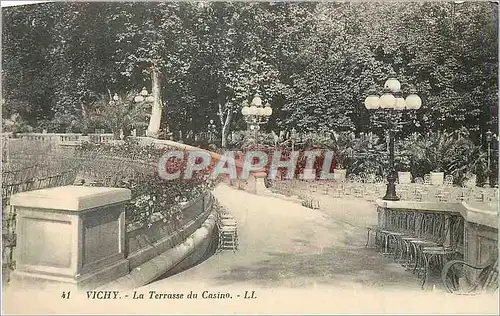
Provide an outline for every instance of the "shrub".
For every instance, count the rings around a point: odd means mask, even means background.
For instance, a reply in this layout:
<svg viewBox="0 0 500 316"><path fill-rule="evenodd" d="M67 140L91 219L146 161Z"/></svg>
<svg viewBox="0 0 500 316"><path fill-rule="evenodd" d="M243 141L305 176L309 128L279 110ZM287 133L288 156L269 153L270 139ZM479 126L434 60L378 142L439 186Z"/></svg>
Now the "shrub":
<svg viewBox="0 0 500 316"><path fill-rule="evenodd" d="M426 135L416 137L411 147L412 159L412 171L414 175L420 177L427 173L434 171L441 171L447 174L453 175L456 183L461 184L466 178L466 174L473 173L478 176L478 182L482 182L486 175L486 154L482 148L473 142L467 129L463 128L452 132L431 132Z"/></svg>
<svg viewBox="0 0 500 316"><path fill-rule="evenodd" d="M158 148L153 145L141 145L134 141L126 141L120 144L83 144L78 150L78 155L82 161L81 166L81 175L88 180L96 181L100 185L127 188L131 190L132 199L126 208L128 222L150 225L158 214L165 221L179 221L183 218L179 206L179 202L186 202L198 197L214 187L217 181L207 180L207 172L195 173L194 179L190 180L177 179L173 180L165 180L159 177L156 164L165 151L173 148ZM179 167L185 166L184 161L177 162Z"/></svg>
<svg viewBox="0 0 500 316"><path fill-rule="evenodd" d="M347 172L357 174L363 173L370 174L377 174L381 175L388 169L388 159L387 150L384 142L375 135L371 137L362 137L353 139L352 146L352 159L350 159Z"/></svg>
<svg viewBox="0 0 500 316"><path fill-rule="evenodd" d="M89 112L89 118L84 120L89 120L84 124L91 125L106 126L114 135L115 139L120 139L120 134L122 130L126 135L135 128L142 128L147 126L148 110L148 105L144 102L138 103L134 102L135 93L131 92L117 101L107 101L104 97L92 106L93 110Z"/></svg>

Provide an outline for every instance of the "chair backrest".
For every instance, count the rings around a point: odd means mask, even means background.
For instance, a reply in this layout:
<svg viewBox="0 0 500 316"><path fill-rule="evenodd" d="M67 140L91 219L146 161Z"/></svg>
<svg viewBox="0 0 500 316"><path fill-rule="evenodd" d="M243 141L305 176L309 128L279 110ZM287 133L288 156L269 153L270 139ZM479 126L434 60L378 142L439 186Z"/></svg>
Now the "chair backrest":
<svg viewBox="0 0 500 316"><path fill-rule="evenodd" d="M359 182L359 179L357 175L353 174L349 174L348 177L349 182Z"/></svg>
<svg viewBox="0 0 500 316"><path fill-rule="evenodd" d="M454 179L453 175L446 175L444 180L444 184L448 186L452 186L454 181Z"/></svg>
<svg viewBox="0 0 500 316"><path fill-rule="evenodd" d="M364 183L365 181L366 183L367 177L366 173L362 172L358 175L360 181Z"/></svg>
<svg viewBox="0 0 500 316"><path fill-rule="evenodd" d="M424 184L431 184L431 178L430 174L425 174L424 177Z"/></svg>

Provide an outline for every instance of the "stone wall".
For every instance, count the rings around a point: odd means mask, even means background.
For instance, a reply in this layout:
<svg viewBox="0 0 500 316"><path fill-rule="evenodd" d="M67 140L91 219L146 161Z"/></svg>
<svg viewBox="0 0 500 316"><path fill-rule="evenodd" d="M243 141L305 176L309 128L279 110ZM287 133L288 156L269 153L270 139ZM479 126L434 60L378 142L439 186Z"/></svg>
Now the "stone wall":
<svg viewBox="0 0 500 316"><path fill-rule="evenodd" d="M127 257L130 263L130 270L138 266L181 243L198 229L211 213L213 208L214 200L211 194L208 193L192 201L182 207L183 218L178 224L164 223L160 218L149 227L132 227L127 230L126 248L128 252Z"/></svg>

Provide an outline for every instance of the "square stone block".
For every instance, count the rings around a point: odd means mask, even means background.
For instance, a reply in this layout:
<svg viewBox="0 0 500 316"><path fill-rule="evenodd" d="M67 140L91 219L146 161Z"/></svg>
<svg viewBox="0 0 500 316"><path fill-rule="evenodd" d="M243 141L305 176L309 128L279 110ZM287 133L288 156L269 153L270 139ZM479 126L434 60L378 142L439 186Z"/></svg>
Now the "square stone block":
<svg viewBox="0 0 500 316"><path fill-rule="evenodd" d="M20 193L12 196L10 203L17 210L17 248L15 252L16 268L12 275L13 282L60 282L80 288L94 288L129 273L128 262L125 258L125 203L131 199L130 190L117 188L65 186Z"/></svg>

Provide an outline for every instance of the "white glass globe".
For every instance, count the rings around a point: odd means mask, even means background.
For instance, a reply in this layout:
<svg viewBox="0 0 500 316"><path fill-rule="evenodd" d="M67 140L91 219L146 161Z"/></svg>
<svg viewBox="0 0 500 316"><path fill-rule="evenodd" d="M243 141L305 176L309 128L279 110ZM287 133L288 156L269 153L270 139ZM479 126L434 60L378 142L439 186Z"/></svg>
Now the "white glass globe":
<svg viewBox="0 0 500 316"><path fill-rule="evenodd" d="M264 116L264 108L260 107L258 107L257 110L257 115L260 116Z"/></svg>
<svg viewBox="0 0 500 316"><path fill-rule="evenodd" d="M272 115L272 111L273 111L271 107L270 106L266 106L264 109L264 115L266 116L270 116Z"/></svg>
<svg viewBox="0 0 500 316"><path fill-rule="evenodd" d="M146 101L151 103L155 101L155 100L154 96L151 95L146 97Z"/></svg>
<svg viewBox="0 0 500 316"><path fill-rule="evenodd" d="M381 102L379 97L377 96L373 96L372 102L371 105L372 109L377 109L381 107Z"/></svg>
<svg viewBox="0 0 500 316"><path fill-rule="evenodd" d="M247 106L243 106L245 107L242 107L241 111L242 115L244 115L245 116L250 114L250 108Z"/></svg>
<svg viewBox="0 0 500 316"><path fill-rule="evenodd" d="M397 97L396 100L394 108L397 110L403 110L405 109L407 105L405 99L401 97Z"/></svg>
<svg viewBox="0 0 500 316"><path fill-rule="evenodd" d="M380 107L383 108L394 108L396 102L396 98L392 94L388 93L384 93L380 98Z"/></svg>
<svg viewBox="0 0 500 316"><path fill-rule="evenodd" d="M140 94L144 97L148 95L148 92L146 88L144 86Z"/></svg>
<svg viewBox="0 0 500 316"><path fill-rule="evenodd" d="M255 95L252 101L252 105L259 106L263 105L262 104L262 101L259 95Z"/></svg>
<svg viewBox="0 0 500 316"><path fill-rule="evenodd" d="M418 95L414 94L411 94L407 96L406 100L407 108L410 109L418 109L421 107L422 103L421 99Z"/></svg>
<svg viewBox="0 0 500 316"><path fill-rule="evenodd" d="M389 78L385 83L384 88L390 89L391 91L395 92L400 91L401 87L401 85L399 81L397 79L393 78Z"/></svg>
<svg viewBox="0 0 500 316"><path fill-rule="evenodd" d="M137 95L134 99L135 102L138 103L142 102L144 101L144 97L140 95Z"/></svg>
<svg viewBox="0 0 500 316"><path fill-rule="evenodd" d="M258 110L258 108L254 105L253 105L249 107L249 114L252 115L256 115Z"/></svg>
<svg viewBox="0 0 500 316"><path fill-rule="evenodd" d="M365 100L365 107L368 109L376 109L380 107L380 101L378 96L374 95L369 95Z"/></svg>
<svg viewBox="0 0 500 316"><path fill-rule="evenodd" d="M371 100L372 102L371 96L367 96L369 97L366 97L365 102L364 101L365 108L370 109L371 109Z"/></svg>

